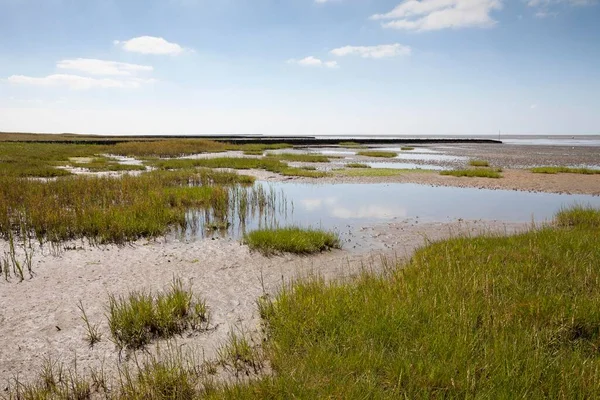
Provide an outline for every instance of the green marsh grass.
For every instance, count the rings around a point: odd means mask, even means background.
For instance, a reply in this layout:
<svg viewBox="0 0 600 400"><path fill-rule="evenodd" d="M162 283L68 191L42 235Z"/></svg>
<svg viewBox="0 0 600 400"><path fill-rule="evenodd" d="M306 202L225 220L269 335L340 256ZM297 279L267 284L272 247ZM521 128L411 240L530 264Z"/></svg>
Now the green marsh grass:
<svg viewBox="0 0 600 400"><path fill-rule="evenodd" d="M236 376L242 373L249 375L250 373L259 374L264 367L264 354L259 345L255 344L246 332L236 333L230 330L226 343L217 350L219 362L223 367L232 369Z"/></svg>
<svg viewBox="0 0 600 400"><path fill-rule="evenodd" d="M88 379L81 376L78 372L76 368L67 368L61 363L49 359L45 359L38 379L34 382L30 383L22 382L16 377L9 381L8 387L4 387L4 394L0 394L0 398L8 400L44 400L48 399L67 400L87 400L92 398L92 386Z"/></svg>
<svg viewBox="0 0 600 400"><path fill-rule="evenodd" d="M275 374L246 384L231 384L210 398L258 399L263 398L374 398L385 399L408 398L596 398L600 390L600 313L600 248L597 243L600 228L583 223L573 228L548 227L513 236L458 237L430 245L418 251L407 265L388 265L383 274L365 272L352 281L332 282L317 278L297 282L285 289L272 301L262 301L261 312L267 327L267 358ZM600 210L594 210L596 222L600 217Z"/></svg>
<svg viewBox="0 0 600 400"><path fill-rule="evenodd" d="M292 148L293 146L289 144L285 143L275 143L271 144L259 143L249 143L240 145L234 144L228 144L228 150L236 150L245 152L250 151L257 151L264 152L268 150L276 150Z"/></svg>
<svg viewBox="0 0 600 400"><path fill-rule="evenodd" d="M190 329L201 331L207 329L209 319L207 307L205 301L195 297L191 290L184 287L180 279L175 279L166 292L155 294L143 291L133 292L124 297L109 296L108 321L112 337L119 348L141 349L155 339L162 338L168 338Z"/></svg>
<svg viewBox="0 0 600 400"><path fill-rule="evenodd" d="M349 163L345 165L347 166L345 167L350 168L371 168L371 166L367 164L361 163Z"/></svg>
<svg viewBox="0 0 600 400"><path fill-rule="evenodd" d="M102 336L100 332L97 324L92 324L89 319L83 305L83 303L81 300L78 304L78 308L81 313L81 318L85 325L86 329L86 340L91 348L97 343L101 341Z"/></svg>
<svg viewBox="0 0 600 400"><path fill-rule="evenodd" d="M20 143L0 142L0 176L23 177L36 177L49 178L70 175L70 172L58 168L56 167L68 164L68 160L73 157L92 157L97 153L103 152L106 146L94 145L64 144L52 143Z"/></svg>
<svg viewBox="0 0 600 400"><path fill-rule="evenodd" d="M348 148L355 148L364 147L363 145L357 142L347 141L343 141L338 143L338 146Z"/></svg>
<svg viewBox="0 0 600 400"><path fill-rule="evenodd" d="M327 172L315 170L312 170L304 168L295 168L289 167L281 171L280 174L287 176L301 177L310 178L321 178L329 176Z"/></svg>
<svg viewBox="0 0 600 400"><path fill-rule="evenodd" d="M114 391L116 392L114 398L120 400L139 400L143 399L160 400L164 399L181 400L202 399L201 380L201 373L198 369L197 360L182 353L180 349L173 349L174 345L170 345L166 355L160 354L160 357L153 356L141 362L136 362L134 367L123 366L119 370L119 379L118 384Z"/></svg>
<svg viewBox="0 0 600 400"><path fill-rule="evenodd" d="M405 151L411 151L416 149L413 147L408 146L404 146L400 148L402 149L400 150Z"/></svg>
<svg viewBox="0 0 600 400"><path fill-rule="evenodd" d="M11 177L0 177L0 228L0 235L8 239L12 233L21 234L18 221L26 220L30 235L41 242L48 241L56 243L72 239L86 238L95 243L123 243L141 238L162 236L175 227L186 228L185 207L198 206L211 208L227 201L228 192L219 185L250 184L253 178L230 173L207 170L179 171L155 171L136 176L126 175L118 179L99 177L68 177L49 182L29 181Z"/></svg>
<svg viewBox="0 0 600 400"><path fill-rule="evenodd" d="M248 245L250 249L258 251L264 255L271 255L284 253L305 254L312 254L336 248L341 248L342 245L338 235L333 232L309 228L290 227L288 228L264 229L252 231L246 234L243 241Z"/></svg>
<svg viewBox="0 0 600 400"><path fill-rule="evenodd" d="M589 175L600 174L600 170L597 170L585 168L556 167L538 167L530 169L533 173L546 174L570 173L573 174L582 174Z"/></svg>
<svg viewBox="0 0 600 400"><path fill-rule="evenodd" d="M380 274L367 269L353 278L335 281L315 277L290 283L273 299L263 295L257 303L265 324L265 340L259 362L270 367L272 374L218 385L202 379L217 372L213 367L204 369L181 353L179 357L137 363L134 369L120 369L119 384L111 391L112 399L194 399L329 398L333 399L462 398L596 398L600 390L600 356L598 352L600 337L600 248L596 245L600 227L600 211L579 206L563 210L556 217L556 224L512 236L457 237L431 244L417 251L408 263L383 262ZM87 398L64 394L89 394L90 383L51 366L44 369L39 383L10 385L5 395L8 399ZM252 342L243 336L231 336L220 352L222 362L241 371L251 367L254 355Z"/></svg>
<svg viewBox="0 0 600 400"><path fill-rule="evenodd" d="M320 171L312 171L299 168L293 168L275 158L247 158L225 157L202 159L182 159L160 160L154 162L155 166L161 169L166 170L187 169L197 167L211 168L234 169L246 170L249 169L260 169L286 176L294 176L315 178L326 177L327 173Z"/></svg>
<svg viewBox="0 0 600 400"><path fill-rule="evenodd" d="M496 179L502 177L501 173L500 175L501 170L497 169L476 169L453 170L441 171L440 174L441 175L460 177L475 177L492 178Z"/></svg>
<svg viewBox="0 0 600 400"><path fill-rule="evenodd" d="M145 157L173 157L205 153L223 152L229 149L227 144L209 140L195 139L179 139L175 140L137 141L121 142L111 147L110 153L124 156Z"/></svg>
<svg viewBox="0 0 600 400"><path fill-rule="evenodd" d="M565 227L573 227L600 230L600 211L588 206L577 205L560 210L555 217L555 222L558 226Z"/></svg>
<svg viewBox="0 0 600 400"><path fill-rule="evenodd" d="M469 163L470 166L477 167L489 167L490 165L488 161L484 160L471 160Z"/></svg>
<svg viewBox="0 0 600 400"><path fill-rule="evenodd" d="M386 158L394 158L398 156L398 153L394 152L384 151L359 151L356 155L369 157Z"/></svg>
<svg viewBox="0 0 600 400"><path fill-rule="evenodd" d="M273 172L280 172L286 168L288 168L286 164L274 159L264 158L266 159L250 158L228 157L217 157L219 158L199 159L179 159L159 160L152 163L158 168L167 170L176 169L187 169L197 167L209 168L246 169L261 169Z"/></svg>

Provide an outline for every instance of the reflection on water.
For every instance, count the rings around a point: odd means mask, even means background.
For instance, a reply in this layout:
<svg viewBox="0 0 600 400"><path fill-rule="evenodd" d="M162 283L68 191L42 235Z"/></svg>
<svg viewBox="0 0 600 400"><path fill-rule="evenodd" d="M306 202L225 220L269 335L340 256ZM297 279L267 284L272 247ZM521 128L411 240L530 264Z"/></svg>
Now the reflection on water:
<svg viewBox="0 0 600 400"><path fill-rule="evenodd" d="M471 220L500 220L510 222L548 221L563 207L575 204L591 205L600 208L600 197L585 195L567 195L511 191L445 187L432 187L414 184L324 184L271 183L259 182L252 188L233 188L226 207L216 212L189 211L190 228L187 233L192 236L231 236L238 239L246 231L258 228L293 225L319 227L336 230L360 227L374 223L390 221L396 218L418 218L422 221L451 221L461 218Z"/></svg>
<svg viewBox="0 0 600 400"><path fill-rule="evenodd" d="M404 163L382 162L371 162L366 164L373 168L396 169L415 169L432 170L436 170L438 171L450 169L445 167L435 165L425 164L424 165L412 163Z"/></svg>

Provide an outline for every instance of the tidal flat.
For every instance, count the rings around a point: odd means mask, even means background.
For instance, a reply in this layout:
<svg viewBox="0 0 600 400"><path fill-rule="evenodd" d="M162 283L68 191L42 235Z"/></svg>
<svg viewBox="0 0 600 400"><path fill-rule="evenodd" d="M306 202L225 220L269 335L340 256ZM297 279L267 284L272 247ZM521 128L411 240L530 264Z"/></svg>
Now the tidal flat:
<svg viewBox="0 0 600 400"><path fill-rule="evenodd" d="M598 233L595 210L600 209L600 174L539 174L529 171L536 166L594 167L598 149L541 147L532 152L519 145L461 144L397 146L397 162L406 168L391 168L394 159L357 155L358 151L395 152L389 145L357 149L355 145L295 147L284 143L251 146L208 141L170 140L108 144L0 142L1 205L0 239L0 382L8 398L29 398L27 394L67 399L75 386L83 398L102 396L113 398L162 397L170 384L187 390L185 398L259 398L292 395L299 397L356 397L375 392L383 397L453 395L499 395L509 390L498 383L511 378L513 393L589 395L600 387L593 348L598 321L577 309L594 305L597 297L590 295L598 273L598 249L591 244ZM112 299L134 299L132 310L153 302L134 302L146 295L156 299L156 311L146 310L164 334L155 334L153 322L128 331L150 339L137 349L119 345L109 317ZM454 283L474 274L472 300L480 294L491 301L485 311L475 300L466 302L463 315L447 313L441 322L434 303L419 308L411 288L427 285L433 298L443 291L454 300L468 288ZM484 375L475 372L508 354L480 339L494 327L494 321L517 339L526 358L512 357L514 370L526 371L518 381L493 369ZM581 290L571 307L557 305L558 319L546 320L546 312L515 325L509 317L521 312L519 300L542 306L572 290ZM510 279L529 285L531 276L552 294L534 289L521 293L509 291L497 266L515 259L525 262L531 275L513 274ZM294 227L294 235L276 252L253 251L243 238L256 230L268 234ZM389 315L379 315L380 324L368 329L359 312L360 293L369 293L368 310L385 309L377 301L396 299ZM439 171L470 169L503 169L498 179L444 176ZM543 376L541 364L552 361L570 362L570 371L579 371L569 382L559 378L560 366ZM418 368L377 355L385 349L393 354L419 353L424 361ZM420 317L420 325L408 324L416 335L434 326L437 333L418 339L394 328L404 318ZM550 267L555 276L583 274L584 288L570 281L560 285L541 269ZM308 255L301 239L304 229L314 237L331 234ZM459 324L465 343L453 343L443 331ZM515 300L515 310L499 307L495 295L503 293ZM158 300L178 281L180 300ZM533 334L542 334L548 349L529 346ZM487 349L486 365L475 362L480 349ZM433 276L436 265L450 268L447 275ZM445 359L420 349L438 346ZM324 385L329 374L341 376L336 385ZM562 270L561 265L581 266L583 272ZM300 319L291 318L302 308L312 311ZM348 381L341 377L355 374L371 378ZM292 380L291 361L302 371ZM474 160L486 160L487 166L468 165ZM395 281L405 289L389 292ZM455 363L451 373L442 366ZM98 340L89 341L92 329Z"/></svg>

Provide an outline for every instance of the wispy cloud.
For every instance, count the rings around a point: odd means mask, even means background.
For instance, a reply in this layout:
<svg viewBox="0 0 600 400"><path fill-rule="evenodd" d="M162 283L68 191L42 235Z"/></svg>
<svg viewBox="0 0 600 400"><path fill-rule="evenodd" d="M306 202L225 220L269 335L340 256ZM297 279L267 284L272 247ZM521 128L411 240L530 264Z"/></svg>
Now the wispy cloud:
<svg viewBox="0 0 600 400"><path fill-rule="evenodd" d="M153 67L151 66L132 64L113 61L109 61L94 59L76 58L78 59L70 59L59 61L56 66L60 69L64 69L77 71L93 75L118 76L132 76L140 72L149 72L153 71Z"/></svg>
<svg viewBox="0 0 600 400"><path fill-rule="evenodd" d="M396 43L396 44L369 46L346 46L334 49L330 53L337 56L359 56L363 58L373 58L378 59L399 56L406 56L410 55L412 51L410 47Z"/></svg>
<svg viewBox="0 0 600 400"><path fill-rule="evenodd" d="M125 51L151 55L174 55L174 56L182 54L185 50L180 44L170 42L161 37L146 36L142 36L123 41L115 40L113 43L118 46L122 47Z"/></svg>
<svg viewBox="0 0 600 400"><path fill-rule="evenodd" d="M138 78L123 80L104 78L93 78L67 74L55 74L42 77L34 77L22 75L13 75L6 79L9 83L16 84L47 87L66 87L75 90L83 90L97 88L129 88L133 89L141 87L142 85L155 82L153 79L140 79Z"/></svg>
<svg viewBox="0 0 600 400"><path fill-rule="evenodd" d="M559 14L559 12L555 10L562 6L565 7L581 7L590 6L598 4L598 0L526 0L527 5L532 8L536 9L534 15L536 18L540 18L557 17Z"/></svg>
<svg viewBox="0 0 600 400"><path fill-rule="evenodd" d="M430 31L446 29L454 29L474 27L484 28L494 26L497 22L492 18L491 13L502 8L502 0L408 0L401 3L388 13L371 15L372 20L389 21L381 23L384 28L399 29L413 31Z"/></svg>
<svg viewBox="0 0 600 400"><path fill-rule="evenodd" d="M323 67L333 69L339 68L338 62L334 61L324 61L313 56L309 56L302 59L293 59L287 60L287 64L296 64L301 66L310 67Z"/></svg>

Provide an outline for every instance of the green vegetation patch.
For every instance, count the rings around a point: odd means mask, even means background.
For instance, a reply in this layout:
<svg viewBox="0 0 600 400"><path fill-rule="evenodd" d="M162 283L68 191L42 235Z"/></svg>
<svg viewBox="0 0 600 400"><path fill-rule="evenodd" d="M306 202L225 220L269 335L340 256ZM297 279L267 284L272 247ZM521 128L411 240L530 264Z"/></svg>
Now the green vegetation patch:
<svg viewBox="0 0 600 400"><path fill-rule="evenodd" d="M59 242L72 239L88 238L91 242L106 243L123 243L141 238L162 236L175 226L185 228L187 223L185 218L186 206L199 205L226 213L229 191L218 185L248 184L253 182L253 178L232 173L203 170L182 171L155 171L145 173L137 177L126 175L118 179L112 178L79 176L61 178L55 181L41 182L12 177L0 177L0 222L0 235L4 238L26 234L43 241Z"/></svg>
<svg viewBox="0 0 600 400"><path fill-rule="evenodd" d="M502 176L500 173L502 169L466 169L462 170L455 170L441 171L440 174L441 175L460 177L472 177L495 178L501 178Z"/></svg>
<svg viewBox="0 0 600 400"><path fill-rule="evenodd" d="M538 167L530 169L532 173L546 174L570 173L575 174L585 174L587 175L600 174L600 170L597 170L585 168L556 167Z"/></svg>
<svg viewBox="0 0 600 400"><path fill-rule="evenodd" d="M81 157L94 158L96 154L105 150L106 146L92 145L66 144L48 143L22 143L0 142L0 176L23 177L41 177L46 178L70 175L72 173L56 167L67 165L69 159L73 157Z"/></svg>
<svg viewBox="0 0 600 400"><path fill-rule="evenodd" d="M359 148L364 147L363 145L357 142L349 141L342 141L337 144L341 147L350 148Z"/></svg>
<svg viewBox="0 0 600 400"><path fill-rule="evenodd" d="M411 151L416 149L413 147L408 146L404 146L400 148L402 149L400 150L405 151Z"/></svg>
<svg viewBox="0 0 600 400"><path fill-rule="evenodd" d="M167 170L174 169L185 169L197 167L212 168L245 169L261 169L273 172L280 172L288 166L276 159L264 158L266 159L232 157L217 157L219 158L195 159L181 159L159 160L152 163L158 168Z"/></svg>
<svg viewBox="0 0 600 400"><path fill-rule="evenodd" d="M110 153L124 156L147 157L174 157L204 153L223 152L229 150L228 144L208 140L196 139L178 139L176 140L136 141L122 142L111 147Z"/></svg>
<svg viewBox="0 0 600 400"><path fill-rule="evenodd" d="M574 227L590 229L600 229L600 211L588 206L577 205L566 209L564 209L557 213L555 220L558 226L565 227Z"/></svg>
<svg viewBox="0 0 600 400"><path fill-rule="evenodd" d="M484 160L471 160L469 163L470 166L477 167L488 167L490 166L488 161Z"/></svg>
<svg viewBox="0 0 600 400"><path fill-rule="evenodd" d="M321 252L334 248L341 248L341 241L336 233L310 228L288 227L290 228L266 229L253 231L245 235L244 242L248 245L251 250L256 250L265 255L270 255L283 253L310 254Z"/></svg>
<svg viewBox="0 0 600 400"><path fill-rule="evenodd" d="M319 279L295 283L278 295L274 301L262 301L261 312L267 323L268 357L275 374L247 384L232 385L212 398L374 398L385 399L410 398L595 398L600 389L598 344L600 340L600 249L597 244L599 229L583 226L579 229L545 228L510 237L489 236L473 238L463 237L436 243L418 251L407 265L389 266L385 275L365 273L351 282L334 283Z"/></svg>
<svg viewBox="0 0 600 400"><path fill-rule="evenodd" d="M198 330L206 329L208 322L208 311L205 301L194 296L190 289L184 288L181 280L175 279L166 292L154 294L149 292L132 292L126 297L116 297L112 294L109 298L108 321L111 334L115 343L121 348L139 349L145 346L155 339L160 338L168 338L189 329Z"/></svg>
<svg viewBox="0 0 600 400"><path fill-rule="evenodd" d="M380 151L359 151L356 155L369 157L388 158L393 158L397 157L398 154L396 152Z"/></svg>
<svg viewBox="0 0 600 400"><path fill-rule="evenodd" d="M320 171L314 171L290 167L277 159L271 158L263 158L261 159L255 158L218 157L220 158L198 159L184 159L162 160L155 161L154 164L158 168L167 170L178 169L185 169L197 167L237 169L243 170L248 169L260 169L286 176L293 176L319 178L327 176L327 173Z"/></svg>
<svg viewBox="0 0 600 400"><path fill-rule="evenodd" d="M363 163L349 163L345 165L347 166L345 167L350 168L371 168L371 166Z"/></svg>

